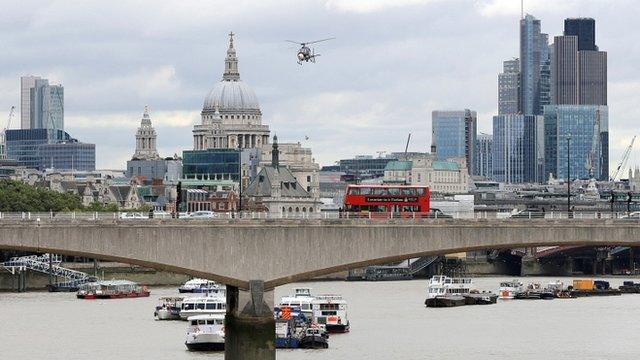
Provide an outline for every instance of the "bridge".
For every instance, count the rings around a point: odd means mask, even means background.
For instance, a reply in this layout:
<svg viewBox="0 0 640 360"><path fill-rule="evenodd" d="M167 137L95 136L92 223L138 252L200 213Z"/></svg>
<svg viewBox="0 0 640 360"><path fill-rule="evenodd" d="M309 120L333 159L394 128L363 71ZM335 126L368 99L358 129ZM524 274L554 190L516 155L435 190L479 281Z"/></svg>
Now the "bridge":
<svg viewBox="0 0 640 360"><path fill-rule="evenodd" d="M154 219L138 220L5 220L0 222L0 249L5 249L82 256L137 265L216 280L228 286L227 342L226 359L273 359L273 287L343 270L419 257L483 249L516 248L539 246L640 246L640 221L620 219L575 219L406 219L376 220L367 219L291 220L284 219L242 220L195 220L189 221Z"/></svg>

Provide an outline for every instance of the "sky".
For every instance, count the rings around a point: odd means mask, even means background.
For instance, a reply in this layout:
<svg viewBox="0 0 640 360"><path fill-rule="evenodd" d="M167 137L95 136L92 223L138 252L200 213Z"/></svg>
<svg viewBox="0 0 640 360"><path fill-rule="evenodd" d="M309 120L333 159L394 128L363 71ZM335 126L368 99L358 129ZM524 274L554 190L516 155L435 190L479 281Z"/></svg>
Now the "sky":
<svg viewBox="0 0 640 360"><path fill-rule="evenodd" d="M21 1L4 2L0 22L0 42L4 51L0 57L0 121L4 122L12 104L19 110L19 77L37 74L65 87L65 130L81 141L95 143L98 169L124 169L135 149L135 135L145 104L150 106L152 120L158 135L158 151L166 157L192 148L192 127L199 119L204 97L222 76L229 32L234 31L241 78L258 94L264 121L282 142L301 142L312 149L316 161L323 166L355 155L404 150L408 133L412 134L409 151L428 151L431 140L431 111L469 109L478 111L478 132L491 133L492 118L497 112L497 77L503 61L518 56L520 0L438 0L196 1L184 0L107 2L82 0L46 1ZM552 36L561 35L564 17L592 17L596 19L596 44L608 54L608 88L611 167L615 167L632 137L638 133L640 85L637 15L640 11L640 0L524 0L524 9L542 21L542 31ZM309 41L330 37L337 39L314 45L315 51L322 54L316 64L296 64L296 46L283 40ZM640 165L640 154L634 149L629 163ZM19 128L19 112L12 122L12 128Z"/></svg>

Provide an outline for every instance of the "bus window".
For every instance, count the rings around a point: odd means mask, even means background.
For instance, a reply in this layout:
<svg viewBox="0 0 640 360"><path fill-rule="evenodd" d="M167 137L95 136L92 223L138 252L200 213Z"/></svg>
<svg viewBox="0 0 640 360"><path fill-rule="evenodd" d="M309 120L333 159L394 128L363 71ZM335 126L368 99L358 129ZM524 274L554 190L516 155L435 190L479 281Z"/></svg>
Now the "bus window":
<svg viewBox="0 0 640 360"><path fill-rule="evenodd" d="M352 195L359 195L360 193L360 189L358 188L350 188L349 190L349 194Z"/></svg>
<svg viewBox="0 0 640 360"><path fill-rule="evenodd" d="M425 195L425 189L423 188L417 188L417 191L418 195L422 196Z"/></svg>
<svg viewBox="0 0 640 360"><path fill-rule="evenodd" d="M373 191L373 195L387 195L387 189L385 188L374 188Z"/></svg>
<svg viewBox="0 0 640 360"><path fill-rule="evenodd" d="M390 195L400 195L400 189L398 188L389 188L388 191Z"/></svg>
<svg viewBox="0 0 640 360"><path fill-rule="evenodd" d="M401 211L406 212L410 212L414 211L414 207L410 206L403 206L403 210Z"/></svg>
<svg viewBox="0 0 640 360"><path fill-rule="evenodd" d="M403 188L402 191L403 195L416 195L416 189L414 188Z"/></svg>
<svg viewBox="0 0 640 360"><path fill-rule="evenodd" d="M366 188L360 188L360 194L363 195L370 195L371 193L371 188L370 188L364 187Z"/></svg>

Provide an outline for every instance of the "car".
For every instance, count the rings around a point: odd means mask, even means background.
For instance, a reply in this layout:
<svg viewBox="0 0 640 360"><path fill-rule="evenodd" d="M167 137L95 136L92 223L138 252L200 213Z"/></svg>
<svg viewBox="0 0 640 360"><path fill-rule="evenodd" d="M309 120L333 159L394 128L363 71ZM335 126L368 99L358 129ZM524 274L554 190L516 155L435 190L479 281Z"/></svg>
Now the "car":
<svg viewBox="0 0 640 360"><path fill-rule="evenodd" d="M514 218L533 219L533 218L538 219L545 218L545 214L544 210L537 208L527 208L527 209L516 212L511 215L510 218Z"/></svg>
<svg viewBox="0 0 640 360"><path fill-rule="evenodd" d="M212 219L216 217L214 212L210 211L198 211L191 213L188 218L193 219Z"/></svg>

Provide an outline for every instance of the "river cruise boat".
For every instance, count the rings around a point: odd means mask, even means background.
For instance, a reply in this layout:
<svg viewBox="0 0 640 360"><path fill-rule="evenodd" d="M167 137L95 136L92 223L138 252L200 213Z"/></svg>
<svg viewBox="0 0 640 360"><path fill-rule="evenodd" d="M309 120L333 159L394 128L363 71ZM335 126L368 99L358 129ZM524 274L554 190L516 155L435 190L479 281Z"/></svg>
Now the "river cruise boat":
<svg viewBox="0 0 640 360"><path fill-rule="evenodd" d="M504 300L514 299L517 294L523 292L524 288L523 283L518 280L514 280L501 282L498 293L499 299Z"/></svg>
<svg viewBox="0 0 640 360"><path fill-rule="evenodd" d="M182 304L183 298L181 297L161 297L159 300L154 312L154 317L158 320L180 320L180 312Z"/></svg>
<svg viewBox="0 0 640 360"><path fill-rule="evenodd" d="M225 314L209 314L207 315L200 315L188 317L188 324L185 344L188 350L193 351L224 351L225 339L224 324Z"/></svg>
<svg viewBox="0 0 640 360"><path fill-rule="evenodd" d="M466 305L465 296L471 294L472 278L451 278L447 276L439 275L431 278L428 284L427 297L424 304L428 307L450 307Z"/></svg>
<svg viewBox="0 0 640 360"><path fill-rule="evenodd" d="M213 281L199 278L195 278L188 281L184 284L178 289L179 293L203 293L218 292L223 291L224 287L217 283Z"/></svg>
<svg viewBox="0 0 640 360"><path fill-rule="evenodd" d="M192 316L200 315L221 314L226 314L226 298L218 296L203 296L201 297L192 297L184 298L181 305L180 313L180 317L183 321Z"/></svg>
<svg viewBox="0 0 640 360"><path fill-rule="evenodd" d="M295 288L293 295L282 297L280 303L280 307L288 307L300 309L300 312L304 315L309 319L311 319L313 315L312 309L312 305L314 298L311 294L311 288Z"/></svg>
<svg viewBox="0 0 640 360"><path fill-rule="evenodd" d="M111 280L107 281L100 281L87 283L80 286L76 296L80 299L112 299L127 298L148 297L150 293L146 286L143 286L137 283L125 280Z"/></svg>
<svg viewBox="0 0 640 360"><path fill-rule="evenodd" d="M347 313L347 301L340 295L329 294L325 295L318 295L312 302L312 321L322 326L323 324L326 328L327 332L332 333L348 332L350 325Z"/></svg>

